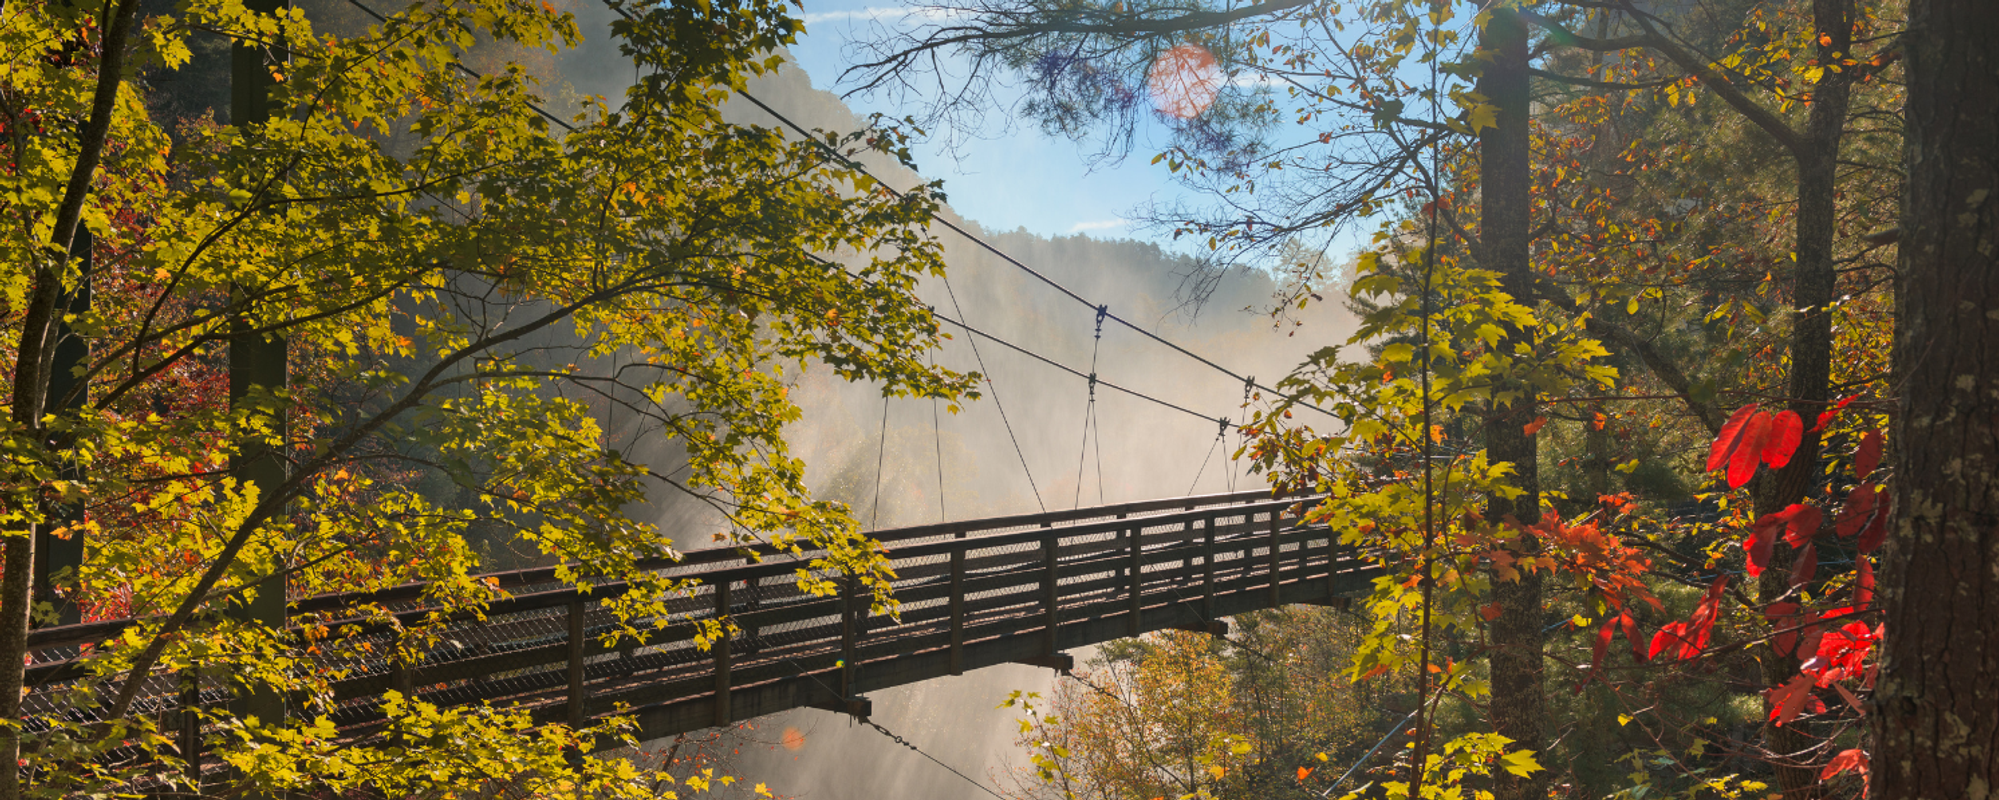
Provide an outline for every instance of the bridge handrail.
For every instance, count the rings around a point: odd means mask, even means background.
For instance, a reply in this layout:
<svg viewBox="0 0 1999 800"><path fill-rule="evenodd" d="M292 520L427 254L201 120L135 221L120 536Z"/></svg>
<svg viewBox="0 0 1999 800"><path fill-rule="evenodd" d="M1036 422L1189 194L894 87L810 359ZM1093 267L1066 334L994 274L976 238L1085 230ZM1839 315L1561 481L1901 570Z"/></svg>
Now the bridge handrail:
<svg viewBox="0 0 1999 800"><path fill-rule="evenodd" d="M1188 512L1226 506L1246 507L1260 498L1281 506L1308 498L1274 499L1269 488L1155 500L885 529L869 533L882 544L950 535L967 537L978 532L1034 525L1046 527L1079 519L1126 517L1093 525L1061 527L1066 534L1115 530L1142 519L1166 519L1175 515L1133 516L1168 509ZM162 616L129 617L30 630L27 645L29 653L102 641L137 623ZM338 609L364 602L388 603L422 598L432 582L411 582L375 590L320 594L291 602L293 613L305 614ZM720 547L643 560L633 566L638 571L748 561L744 554L754 548ZM468 577L501 588L553 582L560 567L548 566L493 572ZM574 586L495 600L487 611L526 610L568 600L579 592ZM763 563L749 562L716 570L698 570L698 574L724 573L730 581L795 571L795 563ZM1037 541L1047 535L1038 529L979 538L982 547ZM596 600L619 596L628 586L623 580L593 586L588 596ZM394 613L397 620L416 620L437 610L434 606ZM893 554L923 555L895 548L889 548ZM1262 511L1268 503L1255 503L1254 508ZM784 554L763 552L759 557Z"/></svg>

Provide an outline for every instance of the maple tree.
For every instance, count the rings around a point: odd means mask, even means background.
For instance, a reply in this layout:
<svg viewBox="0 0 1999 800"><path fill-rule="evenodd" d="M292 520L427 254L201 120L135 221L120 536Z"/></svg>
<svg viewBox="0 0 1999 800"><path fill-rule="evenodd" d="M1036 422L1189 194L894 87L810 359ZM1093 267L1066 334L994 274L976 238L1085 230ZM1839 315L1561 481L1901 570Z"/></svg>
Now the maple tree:
<svg viewBox="0 0 1999 800"><path fill-rule="evenodd" d="M0 518L5 550L0 615L0 758L0 798L149 791L652 796L674 776L583 753L629 734L622 722L534 728L519 711L434 707L391 692L383 704L388 735L374 744L344 743L324 718L330 676L299 668L320 644L277 628L287 599L421 581L438 607L473 612L498 595L482 580L481 545L516 551L575 585L616 574L636 589L616 602L622 636L673 623L659 604L688 586L631 565L673 553L672 541L633 514L650 497L687 494L715 510L723 539L780 553L826 552L798 566L808 589L852 574L888 604L882 556L842 504L812 498L782 429L800 416L784 377L807 362L904 396L967 397L971 379L924 363L940 332L912 289L943 265L922 224L938 207L931 185L893 195L819 148L905 154L895 130L830 133L818 144L722 121L718 106L749 77L773 68L801 26L776 3L618 4L617 40L641 77L616 108L596 98L557 118L511 49L556 53L579 44L574 19L550 4L515 0L438 0L382 9L382 17L318 28L313 10L199 1L168 11L134 1L95 5L43 1L8 6L0 110L6 165L0 301L9 381ZM152 676L193 670L223 681L239 702L203 707L206 753L223 777L191 778L161 718L136 701ZM238 101L228 122L155 117L191 102L155 102L159 77L187 67L197 31L232 41ZM65 616L144 618L124 635L85 649L67 676L24 709L27 631ZM649 463L617 450L602 412L613 403L630 424L680 450L673 463ZM390 658L420 657L428 634L419 623ZM68 564L36 557L37 546L67 548ZM837 270L818 254L867 253ZM692 775L685 788L727 784L722 776Z"/></svg>

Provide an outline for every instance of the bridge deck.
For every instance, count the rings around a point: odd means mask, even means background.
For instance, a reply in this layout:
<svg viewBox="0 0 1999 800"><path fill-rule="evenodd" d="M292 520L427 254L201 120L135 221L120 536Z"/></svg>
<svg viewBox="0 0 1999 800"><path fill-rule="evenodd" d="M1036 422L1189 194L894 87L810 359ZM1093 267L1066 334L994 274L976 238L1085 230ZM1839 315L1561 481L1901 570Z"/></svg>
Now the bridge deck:
<svg viewBox="0 0 1999 800"><path fill-rule="evenodd" d="M307 662L332 681L334 705L329 715L349 740L362 741L378 733L380 695L391 688L445 706L482 703L522 708L547 721L587 722L626 708L648 738L711 727L803 706L858 711L864 692L1007 662L1058 664L1062 650L1166 628L1195 628L1244 611L1364 593L1374 573L1322 527L1300 527L1286 515L1301 502L1254 491L880 531L873 534L889 548L900 618L869 617L866 595L813 596L795 586L796 561L749 562L735 550L699 551L643 566L661 576L699 579L702 585L668 603L669 620L645 641L603 642L615 619L604 603L627 590L624 581L598 582L587 594L555 581L552 568L487 575L510 595L490 604L483 619L447 620L419 659L390 660L398 634L381 620L336 623ZM131 619L40 629L31 634L28 715L78 714L74 706L55 701L88 645L119 634ZM153 675L138 711L169 715L191 704L225 704L228 690L219 675ZM303 599L292 604L295 615L333 612L363 602L381 603L412 628L434 614L419 584L379 592ZM694 645L697 625L725 616L739 631L706 651Z"/></svg>

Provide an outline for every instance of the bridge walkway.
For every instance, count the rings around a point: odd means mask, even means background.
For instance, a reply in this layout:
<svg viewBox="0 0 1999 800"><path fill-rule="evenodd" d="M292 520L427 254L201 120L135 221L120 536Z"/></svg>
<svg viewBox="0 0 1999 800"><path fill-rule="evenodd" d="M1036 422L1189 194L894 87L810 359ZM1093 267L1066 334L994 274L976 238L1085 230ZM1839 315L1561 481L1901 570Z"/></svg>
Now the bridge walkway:
<svg viewBox="0 0 1999 800"><path fill-rule="evenodd" d="M735 549L703 550L640 565L654 576L698 579L702 585L667 602L667 623L644 641L605 642L616 618L606 603L630 591L628 580L602 580L585 592L557 581L552 567L481 576L506 593L479 616L437 621L422 585L294 600L294 616L309 619L374 603L391 610L388 615L294 625L292 642L314 642L304 662L331 681L331 719L350 742L379 734L381 696L392 689L444 707L483 703L528 710L539 720L583 723L620 713L633 715L646 739L722 725L804 706L866 715L866 692L1009 662L1068 667L1065 650L1168 628L1214 631L1224 617L1294 603L1322 603L1367 592L1377 571L1323 527L1299 525L1295 513L1315 497L1276 499L1261 490L874 531L891 560L899 616L870 616L867 596L845 581L833 595L812 595L797 587L798 559L768 556L760 563ZM73 705L53 701L94 642L118 635L135 621L113 620L32 631L27 715L75 712ZM179 728L183 708L229 701L222 675L186 673L152 675L138 709ZM435 642L417 659L392 659L399 625L414 628L430 623ZM705 650L695 645L696 626L726 618L736 631Z"/></svg>

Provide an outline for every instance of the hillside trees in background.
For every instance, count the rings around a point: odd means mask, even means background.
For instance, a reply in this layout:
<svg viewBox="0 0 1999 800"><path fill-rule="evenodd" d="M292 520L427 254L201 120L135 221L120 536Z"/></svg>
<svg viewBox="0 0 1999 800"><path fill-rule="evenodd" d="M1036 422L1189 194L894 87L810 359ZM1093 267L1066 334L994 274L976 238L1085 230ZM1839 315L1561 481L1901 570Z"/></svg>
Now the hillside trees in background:
<svg viewBox="0 0 1999 800"><path fill-rule="evenodd" d="M1367 731L1384 723L1379 683L1336 679L1352 657L1361 632L1359 622L1334 609L1302 606L1254 613L1237 618L1237 628L1226 638L1175 630L1106 645L1089 665L1044 697L1014 697L1027 711L1017 742L1031 757L1031 765L1019 768L1012 794L1024 798L1090 797L1105 800L1143 800L1163 796L1303 798L1317 796L1313 765L1328 771L1359 756L1369 745Z"/></svg>
<svg viewBox="0 0 1999 800"><path fill-rule="evenodd" d="M777 5L758 2L628 6L615 34L641 77L617 110L596 102L569 118L545 118L535 83L514 63L482 64L483 78L457 69L482 41L553 53L578 43L572 20L545 3L442 0L386 9L386 19L329 33L297 10L260 16L239 4L192 2L169 14L133 0L101 6L39 1L5 15L7 70L0 101L8 174L0 308L6 319L5 554L0 613L0 762L0 798L133 792L519 792L551 796L652 796L657 784L624 762L570 757L623 729L615 722L528 734L525 715L490 709L439 710L392 694L383 709L392 735L369 747L341 741L322 721L331 677L298 668L312 644L231 612L264 601L426 580L439 608L473 611L492 598L470 530L561 567L564 582L617 574L638 589L618 603L624 636L673 622L653 609L680 586L630 565L673 553L670 539L629 513L649 498L684 494L715 508L730 543L829 553L799 567L812 588L843 572L874 584L881 557L843 505L812 499L781 432L797 416L784 377L808 361L904 395L962 397L970 380L922 361L939 332L912 290L943 265L921 226L937 205L927 186L897 196L774 131L723 123L716 107L749 76L771 68L799 26ZM219 125L157 96L199 30L214 33L259 57L274 113ZM192 670L223 678L237 696L290 697L284 720L209 705L205 752L227 778L197 786L159 716L139 701L152 675ZM53 704L23 709L27 629L56 619L61 604L92 616L146 616L128 635L87 648L60 684L37 687ZM685 455L674 464L638 463L616 449L597 410L609 405ZM290 378L231 394L225 374L232 347L281 345ZM247 481L226 466L255 449L284 462L276 477ZM81 562L36 576L36 543L74 545ZM877 130L832 138L836 146L895 155L897 135ZM849 275L813 257L840 251L874 254ZM417 625L391 659L420 655L428 634Z"/></svg>

